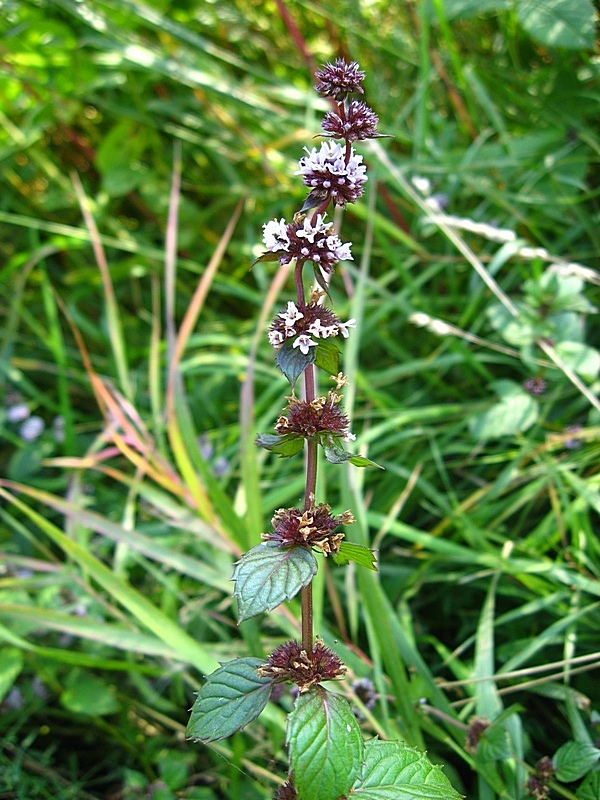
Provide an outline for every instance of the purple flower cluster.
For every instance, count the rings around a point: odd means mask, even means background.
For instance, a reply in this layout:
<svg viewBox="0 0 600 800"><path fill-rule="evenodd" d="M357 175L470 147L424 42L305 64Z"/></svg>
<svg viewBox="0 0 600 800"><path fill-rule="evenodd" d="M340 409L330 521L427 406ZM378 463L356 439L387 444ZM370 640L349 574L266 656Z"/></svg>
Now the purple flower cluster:
<svg viewBox="0 0 600 800"><path fill-rule="evenodd" d="M363 101L348 100L348 94L363 93L362 82L365 76L356 63L337 59L334 65L329 63L315 73L319 82L315 88L322 96L332 100L334 108L325 115L322 125L324 133L328 138L319 148L305 149L307 154L299 160L299 168L295 174L301 175L310 192L301 210L290 224L283 219L270 221L263 226L263 241L268 253L273 253L283 265L295 261L298 266L311 261L324 278L330 275L338 262L351 259L350 243L343 243L333 230L333 223L325 221L325 211L330 204L344 208L361 197L367 178L362 156L355 153L350 143L380 136L376 131L378 117ZM302 212L313 210L309 217ZM343 143L331 141L339 138Z"/></svg>

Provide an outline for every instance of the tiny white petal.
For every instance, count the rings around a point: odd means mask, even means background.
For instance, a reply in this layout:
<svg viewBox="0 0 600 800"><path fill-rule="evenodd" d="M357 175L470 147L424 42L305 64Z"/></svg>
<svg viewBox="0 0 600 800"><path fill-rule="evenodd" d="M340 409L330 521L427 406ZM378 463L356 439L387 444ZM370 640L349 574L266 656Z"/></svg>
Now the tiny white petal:
<svg viewBox="0 0 600 800"><path fill-rule="evenodd" d="M348 338L349 334L348 328L356 328L356 319L352 318L344 323L340 322L339 326L339 330L344 338Z"/></svg>
<svg viewBox="0 0 600 800"><path fill-rule="evenodd" d="M305 355L309 353L310 346L311 347L317 346L318 343L313 341L307 334L302 334L297 337L293 344L293 348L300 348L301 353Z"/></svg>

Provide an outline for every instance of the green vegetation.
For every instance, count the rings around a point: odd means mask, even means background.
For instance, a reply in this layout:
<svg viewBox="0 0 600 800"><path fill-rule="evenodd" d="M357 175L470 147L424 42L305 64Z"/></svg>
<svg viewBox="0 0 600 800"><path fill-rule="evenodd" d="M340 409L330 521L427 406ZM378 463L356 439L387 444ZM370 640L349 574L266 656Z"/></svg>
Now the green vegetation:
<svg viewBox="0 0 600 800"><path fill-rule="evenodd" d="M351 507L357 520L347 537L378 552L379 572L325 563L314 586L315 630L349 665L349 677L337 686L356 706L364 733L419 745L469 800L540 797L598 800L600 551L599 541L600 353L599 63L594 48L593 8L589 0L431 0L427 3L357 2L126 2L122 0L8 0L2 7L0 109L0 701L0 795L22 798L136 798L208 800L269 798L284 771L285 717L293 699L270 702L258 721L226 741L204 747L186 742L184 732L195 693L220 661L263 657L285 638L298 637L298 601L238 626L231 577L235 560L257 543L275 508L296 506L304 484L295 464L254 447L256 432L271 430L288 384L276 369L265 332L273 312L294 296L292 276L268 263L256 263L264 222L292 214L305 195L293 172L326 107L311 88L313 67L343 53L366 70L366 97L390 138L362 147L370 175L364 202L347 210L341 228L355 255L331 286L337 312L359 322L343 353L356 450L386 471L326 466L318 477L336 514ZM357 679L372 680L377 703L364 691Z"/></svg>

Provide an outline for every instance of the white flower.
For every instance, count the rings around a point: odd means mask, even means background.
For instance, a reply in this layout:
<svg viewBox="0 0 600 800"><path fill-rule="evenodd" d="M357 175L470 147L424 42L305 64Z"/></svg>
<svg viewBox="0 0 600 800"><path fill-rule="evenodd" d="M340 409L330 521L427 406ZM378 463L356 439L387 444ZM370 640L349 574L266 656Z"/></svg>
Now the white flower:
<svg viewBox="0 0 600 800"><path fill-rule="evenodd" d="M279 347L283 343L284 339L283 333L279 331L275 330L270 330L268 333L268 339L270 344L274 347Z"/></svg>
<svg viewBox="0 0 600 800"><path fill-rule="evenodd" d="M329 250L335 254L336 258L340 261L349 260L353 260L350 249L352 243L350 242L342 243L338 236L332 235L327 238L327 246Z"/></svg>
<svg viewBox="0 0 600 800"><path fill-rule="evenodd" d="M344 338L348 338L349 334L348 328L356 328L356 319L352 318L344 323L340 322L338 327L340 332Z"/></svg>
<svg viewBox="0 0 600 800"><path fill-rule="evenodd" d="M340 144L332 141L326 141L322 143L320 150L314 148L310 151L305 147L307 155L302 157L299 161L299 169L294 173L303 175L313 172L317 172L335 174L345 174L346 168L344 157L344 150Z"/></svg>
<svg viewBox="0 0 600 800"><path fill-rule="evenodd" d="M304 315L299 310L293 302L289 301L285 312L282 312L278 315L284 320L285 328L293 328L295 322L303 318Z"/></svg>
<svg viewBox="0 0 600 800"><path fill-rule="evenodd" d="M300 238L305 238L308 242L313 243L317 234L322 233L327 233L333 226L333 222L325 222L322 215L318 214L315 221L306 217L303 222L303 227L297 230L297 236Z"/></svg>
<svg viewBox="0 0 600 800"><path fill-rule="evenodd" d="M283 250L286 251L289 249L289 238L287 232L287 227L284 217L279 220L272 220L263 226L263 241L267 250L275 252Z"/></svg>
<svg viewBox="0 0 600 800"><path fill-rule="evenodd" d="M307 334L302 334L297 337L293 344L293 348L300 348L301 353L305 355L309 353L310 346L311 347L317 346L317 343L312 340Z"/></svg>

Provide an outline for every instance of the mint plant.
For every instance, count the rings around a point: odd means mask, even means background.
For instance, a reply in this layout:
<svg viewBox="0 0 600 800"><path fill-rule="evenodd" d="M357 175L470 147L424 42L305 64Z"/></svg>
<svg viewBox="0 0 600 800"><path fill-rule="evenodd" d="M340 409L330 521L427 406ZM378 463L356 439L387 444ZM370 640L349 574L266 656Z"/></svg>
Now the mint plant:
<svg viewBox="0 0 600 800"><path fill-rule="evenodd" d="M373 554L367 547L346 542L342 528L355 520L350 510L335 515L328 503L316 501L316 484L319 449L329 463L341 464L347 461L357 467L378 466L366 458L348 451L345 446L355 439L341 404L341 391L348 381L338 368L339 350L333 339L347 338L356 321L343 322L324 302L337 263L351 258L351 244L342 242L326 214L330 206L343 208L361 198L367 178L362 156L355 153L352 142L378 137L376 114L363 102L349 97L362 91L363 74L357 63L339 59L317 71L316 91L333 105L321 124L326 141L300 158L298 172L310 192L290 224L284 218L265 223L263 239L266 251L259 259L293 266L297 297L275 316L268 333L277 365L291 385L291 394L275 425L275 434L259 434L257 444L286 459L304 452L305 486L303 507L276 510L271 520L272 530L262 535L263 540L238 560L233 573L240 622L272 609L301 592L302 639L281 643L265 661L251 656L227 662L210 675L197 695L187 729L189 738L206 743L225 738L244 727L263 711L276 685L286 683L296 686L297 698L287 724L288 778L275 792L273 800L336 800L354 796L368 800L405 797L450 800L458 797L439 766L434 766L425 755L399 741L364 740L358 720L346 698L325 684L342 676L346 670L338 656L321 641L314 638L312 615L312 582L318 570L317 552L341 565L353 561L369 569L376 569ZM334 385L324 396L317 393L317 367L329 375ZM317 285L306 294L304 268L310 264ZM298 398L295 386L302 375L303 395Z"/></svg>

